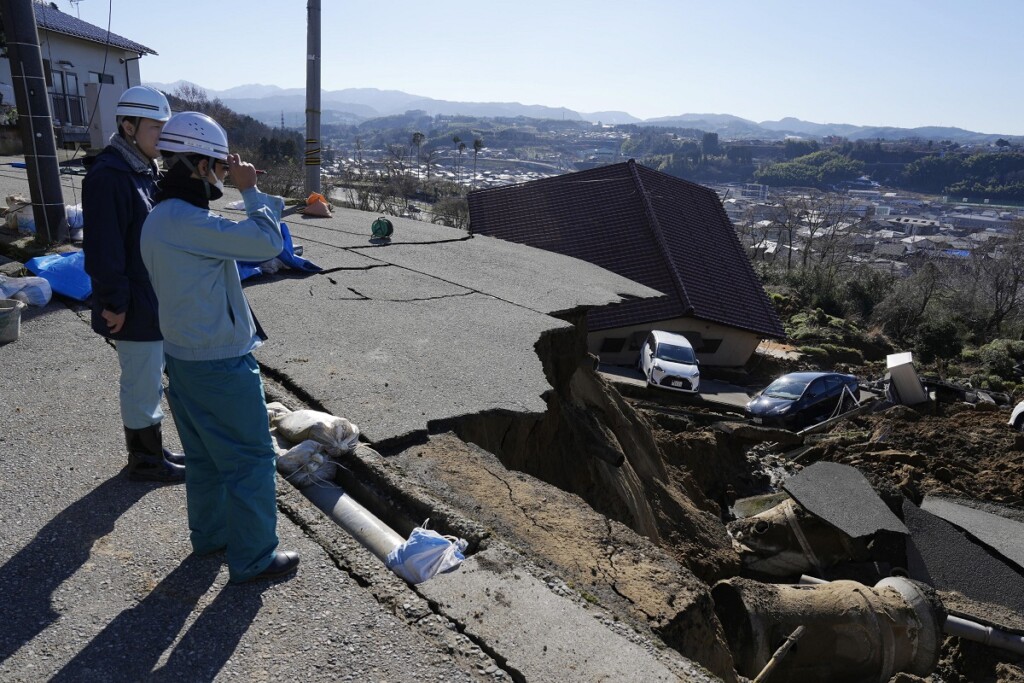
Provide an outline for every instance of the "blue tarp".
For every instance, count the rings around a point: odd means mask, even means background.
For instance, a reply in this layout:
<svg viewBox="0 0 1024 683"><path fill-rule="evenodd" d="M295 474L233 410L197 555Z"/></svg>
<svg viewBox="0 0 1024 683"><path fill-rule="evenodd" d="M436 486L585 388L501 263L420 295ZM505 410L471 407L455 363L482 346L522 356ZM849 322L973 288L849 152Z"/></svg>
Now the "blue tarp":
<svg viewBox="0 0 1024 683"><path fill-rule="evenodd" d="M86 300L92 293L91 280L84 270L84 253L80 250L72 252L46 255L31 259L24 265L33 273L47 280L54 292L81 301ZM296 255L292 239L286 224L280 223L284 240L284 247L278 258L286 267L310 273L320 272L322 268ZM258 263L240 263L238 267L242 279L262 274Z"/></svg>
<svg viewBox="0 0 1024 683"><path fill-rule="evenodd" d="M46 255L30 259L25 265L28 270L48 281L53 292L81 301L85 300L91 295L92 289L91 281L84 269L84 254L81 250L73 252Z"/></svg>
<svg viewBox="0 0 1024 683"><path fill-rule="evenodd" d="M277 258L288 268L311 273L321 272L322 268L303 258L296 255L291 235L286 223L281 223L280 226L284 240L284 247ZM258 262L238 262L239 273L242 280L263 274Z"/></svg>

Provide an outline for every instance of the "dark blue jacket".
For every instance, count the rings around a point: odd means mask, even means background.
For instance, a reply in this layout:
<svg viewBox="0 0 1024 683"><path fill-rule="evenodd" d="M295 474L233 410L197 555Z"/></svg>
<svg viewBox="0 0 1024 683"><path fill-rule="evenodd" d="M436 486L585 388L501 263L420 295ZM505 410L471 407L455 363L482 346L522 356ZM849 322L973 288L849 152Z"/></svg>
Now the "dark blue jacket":
<svg viewBox="0 0 1024 683"><path fill-rule="evenodd" d="M134 172L118 151L109 146L94 158L83 181L83 247L86 271L92 282L92 328L107 338L134 341L157 341L162 339L159 327L156 297L140 255L139 244L142 226L151 208L157 177L151 172L142 173ZM100 315L105 308L116 313L126 312L125 324L118 334L110 334L106 321Z"/></svg>

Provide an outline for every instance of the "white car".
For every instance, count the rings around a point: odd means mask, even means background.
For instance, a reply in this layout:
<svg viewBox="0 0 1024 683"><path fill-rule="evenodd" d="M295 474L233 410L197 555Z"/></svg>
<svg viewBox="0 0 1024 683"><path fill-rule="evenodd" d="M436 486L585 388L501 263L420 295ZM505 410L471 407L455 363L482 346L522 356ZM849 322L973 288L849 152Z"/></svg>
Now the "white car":
<svg viewBox="0 0 1024 683"><path fill-rule="evenodd" d="M649 385L690 393L698 393L700 379L698 363L693 347L685 337L676 333L654 330L648 336L641 348L638 367L645 377Z"/></svg>

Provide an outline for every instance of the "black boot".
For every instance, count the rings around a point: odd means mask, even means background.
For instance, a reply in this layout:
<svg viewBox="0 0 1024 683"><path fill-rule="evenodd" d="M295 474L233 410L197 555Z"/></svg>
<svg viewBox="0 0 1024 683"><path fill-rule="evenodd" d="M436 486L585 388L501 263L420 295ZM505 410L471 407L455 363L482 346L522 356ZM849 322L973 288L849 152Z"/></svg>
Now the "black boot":
<svg viewBox="0 0 1024 683"><path fill-rule="evenodd" d="M151 427L151 428L156 430L157 436L161 443L161 449L164 460L172 464L183 466L185 466L185 457L184 453L176 453L166 448L162 447L162 435L161 424L159 422Z"/></svg>
<svg viewBox="0 0 1024 683"><path fill-rule="evenodd" d="M131 429L124 427L128 452L128 479L139 481L155 481L169 483L183 483L185 479L185 467L165 460L162 445L160 425L156 424L143 429Z"/></svg>

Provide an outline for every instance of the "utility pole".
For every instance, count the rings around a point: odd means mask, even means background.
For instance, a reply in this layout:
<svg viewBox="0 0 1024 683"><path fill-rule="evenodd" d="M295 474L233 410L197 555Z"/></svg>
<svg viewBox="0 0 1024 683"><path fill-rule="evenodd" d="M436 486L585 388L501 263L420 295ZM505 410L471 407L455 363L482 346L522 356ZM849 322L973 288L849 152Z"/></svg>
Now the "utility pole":
<svg viewBox="0 0 1024 683"><path fill-rule="evenodd" d="M306 193L321 192L321 150L320 146L321 86L321 17L320 0L308 0L307 11L307 69L306 92L306 138L305 143Z"/></svg>
<svg viewBox="0 0 1024 683"><path fill-rule="evenodd" d="M44 244L60 242L69 237L49 102L32 0L0 0L0 17L3 21L22 142L24 149L37 242Z"/></svg>

